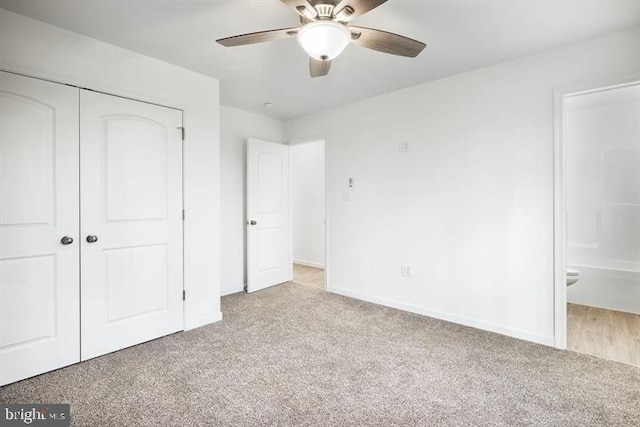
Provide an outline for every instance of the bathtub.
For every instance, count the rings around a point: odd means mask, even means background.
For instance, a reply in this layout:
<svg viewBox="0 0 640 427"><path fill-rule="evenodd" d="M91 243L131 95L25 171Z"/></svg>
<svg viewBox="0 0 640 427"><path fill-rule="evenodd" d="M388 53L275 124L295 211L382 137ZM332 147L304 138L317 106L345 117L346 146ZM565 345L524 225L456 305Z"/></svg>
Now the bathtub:
<svg viewBox="0 0 640 427"><path fill-rule="evenodd" d="M567 267L580 271L580 280L573 285L567 288L567 301L571 303L596 307L636 314L640 314L640 270L615 269L596 266L590 266L568 263Z"/></svg>

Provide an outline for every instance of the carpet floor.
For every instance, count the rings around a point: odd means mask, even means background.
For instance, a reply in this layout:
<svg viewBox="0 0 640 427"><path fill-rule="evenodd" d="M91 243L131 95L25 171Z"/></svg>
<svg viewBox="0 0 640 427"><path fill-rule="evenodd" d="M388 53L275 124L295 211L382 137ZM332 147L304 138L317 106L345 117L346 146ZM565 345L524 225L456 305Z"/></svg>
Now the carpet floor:
<svg viewBox="0 0 640 427"><path fill-rule="evenodd" d="M290 283L248 295L241 293L222 298L223 322L163 338L0 388L0 403L70 403L74 426L572 426L640 426L640 369L586 355L555 349L323 292L313 288Z"/></svg>

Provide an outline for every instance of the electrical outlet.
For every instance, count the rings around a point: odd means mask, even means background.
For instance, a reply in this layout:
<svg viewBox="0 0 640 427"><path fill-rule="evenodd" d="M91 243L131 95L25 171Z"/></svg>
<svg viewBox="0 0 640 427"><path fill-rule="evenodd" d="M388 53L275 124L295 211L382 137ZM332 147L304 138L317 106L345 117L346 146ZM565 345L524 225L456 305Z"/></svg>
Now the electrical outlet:
<svg viewBox="0 0 640 427"><path fill-rule="evenodd" d="M399 152L408 152L410 151L409 142L405 140L399 142Z"/></svg>
<svg viewBox="0 0 640 427"><path fill-rule="evenodd" d="M401 264L401 276L404 277L412 277L412 265L406 264Z"/></svg>

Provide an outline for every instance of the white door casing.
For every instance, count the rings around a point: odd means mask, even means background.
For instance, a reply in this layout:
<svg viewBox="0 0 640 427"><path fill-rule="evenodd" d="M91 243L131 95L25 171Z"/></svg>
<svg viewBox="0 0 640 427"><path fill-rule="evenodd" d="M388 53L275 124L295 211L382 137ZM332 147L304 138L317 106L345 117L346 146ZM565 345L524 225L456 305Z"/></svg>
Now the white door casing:
<svg viewBox="0 0 640 427"><path fill-rule="evenodd" d="M84 360L182 330L183 326L182 168L181 111L94 92L81 90L80 97L81 112L80 131L82 144L81 157L81 242L82 247L81 272L81 315L82 325L81 356ZM97 242L88 242L90 236L97 236Z"/></svg>
<svg viewBox="0 0 640 427"><path fill-rule="evenodd" d="M584 83L580 83L560 88L554 89L554 136L553 140L554 150L554 347L561 350L567 349L567 287L566 283L567 253L566 159L565 122L565 100L572 96L640 83L637 73L625 75Z"/></svg>
<svg viewBox="0 0 640 427"><path fill-rule="evenodd" d="M78 133L78 89L71 87L7 73L0 71L0 386L80 361L79 325L79 224L78 165L79 148ZM65 245L60 242L65 235L74 241Z"/></svg>
<svg viewBox="0 0 640 427"><path fill-rule="evenodd" d="M292 280L292 243L290 205L289 161L287 146L257 139L249 138L247 144L247 291L252 292Z"/></svg>

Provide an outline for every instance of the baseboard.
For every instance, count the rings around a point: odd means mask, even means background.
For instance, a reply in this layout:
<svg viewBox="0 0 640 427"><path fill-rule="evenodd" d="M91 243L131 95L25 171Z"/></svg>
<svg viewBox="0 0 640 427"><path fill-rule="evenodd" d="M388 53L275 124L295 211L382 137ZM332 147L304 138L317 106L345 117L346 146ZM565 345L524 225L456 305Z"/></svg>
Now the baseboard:
<svg viewBox="0 0 640 427"><path fill-rule="evenodd" d="M325 264L316 262L303 260L297 259L293 259L293 263L305 266L313 267L323 269L325 268Z"/></svg>
<svg viewBox="0 0 640 427"><path fill-rule="evenodd" d="M185 331L193 329L204 326L208 324L215 323L222 320L223 317L222 312L218 311L219 312L212 313L205 316L202 316L195 319L191 319L185 322Z"/></svg>
<svg viewBox="0 0 640 427"><path fill-rule="evenodd" d="M245 290L245 284L239 284L237 285L225 286L221 288L221 296L223 296L230 295L235 293L242 292Z"/></svg>
<svg viewBox="0 0 640 427"><path fill-rule="evenodd" d="M504 335L548 346L554 346L554 337L535 334L520 330L506 327L494 323L478 321L479 320L453 314L441 312L413 305L391 300L368 295L341 288L330 287L326 289L328 292L361 300L426 316L442 320Z"/></svg>

